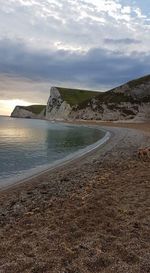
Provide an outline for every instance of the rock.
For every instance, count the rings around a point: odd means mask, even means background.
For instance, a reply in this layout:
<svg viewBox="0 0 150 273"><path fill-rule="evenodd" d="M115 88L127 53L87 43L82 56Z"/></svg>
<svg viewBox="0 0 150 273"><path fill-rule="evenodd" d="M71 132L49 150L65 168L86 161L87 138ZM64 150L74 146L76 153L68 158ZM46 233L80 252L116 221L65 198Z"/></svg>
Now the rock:
<svg viewBox="0 0 150 273"><path fill-rule="evenodd" d="M36 119L45 119L46 110L46 106L42 105L32 105L30 106L26 106L28 107L22 106L16 106L12 113L11 112L11 117L18 118L26 118L31 119L29 118Z"/></svg>
<svg viewBox="0 0 150 273"><path fill-rule="evenodd" d="M85 120L93 120L112 121L116 122L121 121L130 122L132 121L137 122L150 120L150 75L131 81L123 85L113 89L106 92L97 92L85 90L74 89L58 87L52 87L50 91L50 95L46 106L42 105L32 105L27 107L21 106L16 106L14 110L11 115L12 117L27 118L35 118L51 120L74 120L78 119Z"/></svg>
<svg viewBox="0 0 150 273"><path fill-rule="evenodd" d="M46 118L49 120L73 120L77 119L90 120L117 121L131 121L137 122L150 120L150 74L148 76L135 80L111 90L106 92L94 92L82 90L75 89L71 89L56 87L52 87L50 91L50 96L47 104L46 111Z"/></svg>

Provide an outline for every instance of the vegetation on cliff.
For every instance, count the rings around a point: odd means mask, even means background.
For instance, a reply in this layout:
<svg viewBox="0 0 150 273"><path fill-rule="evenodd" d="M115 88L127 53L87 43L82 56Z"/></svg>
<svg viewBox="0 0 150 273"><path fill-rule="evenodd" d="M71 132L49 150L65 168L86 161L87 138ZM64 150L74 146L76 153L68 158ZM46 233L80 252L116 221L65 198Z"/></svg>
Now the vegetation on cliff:
<svg viewBox="0 0 150 273"><path fill-rule="evenodd" d="M139 88L143 85L145 85L150 82L150 75L148 75L131 81L118 87L105 92L92 91L88 90L74 89L67 88L57 87L61 95L62 99L72 106L77 106L77 109L82 109L86 107L91 105L93 99L96 99L96 103L99 104L103 104L101 103L107 104L112 103L117 105L123 102L136 103L140 104L143 103L150 102L150 89L148 92L147 90L147 95L143 96L144 97L133 96L132 91L134 89ZM123 92L122 89L125 88ZM142 92L142 87L141 89L141 94Z"/></svg>
<svg viewBox="0 0 150 273"><path fill-rule="evenodd" d="M51 100L48 101L48 108L44 105L18 106L19 110L23 109L29 111L30 113L27 113L27 117L33 118L31 117L34 116L29 114L31 113L35 116L44 118L49 113L48 119L67 119L70 117L76 119L98 119L109 120L126 119L133 119L141 110L141 115L149 118L150 114L149 106L150 102L150 75L148 75L143 77L130 81L120 86L105 92L92 91L88 90L77 89L58 87L54 87L54 89L50 96ZM16 107L17 112L15 109L11 116L20 117L20 113ZM23 113L21 117L26 117L26 113ZM70 108L66 111L66 105ZM53 114L51 115L52 110L53 110ZM66 104L63 104L64 101Z"/></svg>
<svg viewBox="0 0 150 273"><path fill-rule="evenodd" d="M99 92L84 90L78 89L74 89L66 88L56 87L59 91L62 98L62 99L72 106L79 105L86 101L87 101L92 98L96 96L98 96Z"/></svg>
<svg viewBox="0 0 150 273"><path fill-rule="evenodd" d="M146 76L133 80L129 82L128 81L128 85L131 87L129 88L135 88L140 85L147 83L145 82L150 82L150 75L146 75Z"/></svg>
<svg viewBox="0 0 150 273"><path fill-rule="evenodd" d="M37 115L41 113L45 108L46 110L46 105L32 105L28 106L18 106L21 108L28 111L32 112L33 114L37 114Z"/></svg>
<svg viewBox="0 0 150 273"><path fill-rule="evenodd" d="M129 103L138 103L136 104L146 103L150 102L150 87L147 87L145 94L146 95L141 96L141 95L143 91L143 86L150 86L150 75L148 75L143 77L142 77L129 82L116 88L110 90L105 92L98 92L95 97L97 106L99 104L107 104L112 103L117 105L124 102ZM89 98L78 105L78 109L82 109L92 104L92 98ZM138 96L133 95L133 90L136 90L134 89L139 89L140 91L140 95Z"/></svg>

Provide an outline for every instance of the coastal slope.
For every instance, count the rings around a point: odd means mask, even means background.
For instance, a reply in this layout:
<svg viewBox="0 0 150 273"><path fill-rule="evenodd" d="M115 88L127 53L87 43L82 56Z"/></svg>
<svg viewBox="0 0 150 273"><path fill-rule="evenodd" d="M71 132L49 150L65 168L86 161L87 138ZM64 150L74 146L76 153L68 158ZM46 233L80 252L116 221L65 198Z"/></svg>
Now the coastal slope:
<svg viewBox="0 0 150 273"><path fill-rule="evenodd" d="M150 75L134 80L115 88L105 92L75 89L70 88L54 87L50 88L50 95L46 106L44 105L32 105L27 107L23 106L16 106L14 110L11 115L12 117L25 118L38 118L50 120L91 120L114 121L120 121L145 122L150 120Z"/></svg>
<svg viewBox="0 0 150 273"><path fill-rule="evenodd" d="M67 88L56 87L52 87L50 91L50 96L46 108L46 118L50 120L60 120L71 119L92 120L115 121L122 120L143 121L150 120L150 75L146 76L132 81L113 89L106 92L94 92L86 90L71 89Z"/></svg>
<svg viewBox="0 0 150 273"><path fill-rule="evenodd" d="M33 105L29 106L16 106L12 113L11 112L11 117L18 118L37 118L41 119L45 118L46 110L46 106L44 105Z"/></svg>
<svg viewBox="0 0 150 273"><path fill-rule="evenodd" d="M74 89L58 87L52 87L50 90L50 96L47 103L46 110L46 118L52 120L50 119L60 120L69 119L72 112L73 110L78 111L78 107L83 104L86 103L89 99L93 98L99 94L100 93L92 91L84 90Z"/></svg>

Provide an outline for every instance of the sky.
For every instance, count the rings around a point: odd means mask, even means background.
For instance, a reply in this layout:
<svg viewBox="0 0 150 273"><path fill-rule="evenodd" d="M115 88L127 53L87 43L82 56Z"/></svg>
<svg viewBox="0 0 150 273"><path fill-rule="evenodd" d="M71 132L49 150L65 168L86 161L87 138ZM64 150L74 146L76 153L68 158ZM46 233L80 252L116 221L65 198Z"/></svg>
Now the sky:
<svg viewBox="0 0 150 273"><path fill-rule="evenodd" d="M46 104L51 86L62 86L66 87L90 89L104 91L133 79L150 73L150 5L149 0L40 0L0 0L0 114L4 114L9 115L13 109L15 105Z"/></svg>

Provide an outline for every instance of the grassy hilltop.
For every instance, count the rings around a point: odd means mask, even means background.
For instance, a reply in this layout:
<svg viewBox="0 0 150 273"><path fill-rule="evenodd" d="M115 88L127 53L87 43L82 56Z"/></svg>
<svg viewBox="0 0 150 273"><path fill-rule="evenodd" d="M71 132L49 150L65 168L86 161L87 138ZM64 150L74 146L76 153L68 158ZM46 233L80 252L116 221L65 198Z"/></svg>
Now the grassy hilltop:
<svg viewBox="0 0 150 273"><path fill-rule="evenodd" d="M33 113L33 114L37 114L37 115L41 113L46 107L46 105L31 105L29 106L20 106L20 108L24 109Z"/></svg>
<svg viewBox="0 0 150 273"><path fill-rule="evenodd" d="M146 75L146 76L133 80L128 82L128 84L130 87L131 88L135 88L140 85L144 84L149 81L150 81L150 75Z"/></svg>
<svg viewBox="0 0 150 273"><path fill-rule="evenodd" d="M98 96L99 92L87 90L75 89L65 88L59 87L55 87L58 89L63 100L67 102L67 103L71 105L69 106L79 105L86 101L87 101L92 98L96 96Z"/></svg>
<svg viewBox="0 0 150 273"><path fill-rule="evenodd" d="M77 118L84 119L90 118L105 119L116 119L116 114L120 112L120 116L117 118L123 118L127 117L130 118L136 116L140 109L142 103L150 103L150 75L149 75L130 81L120 86L105 92L78 89L59 87L54 87L59 91L61 99L56 97L52 95L51 100L50 111L48 110L46 111L46 105L40 105L20 106L16 107L11 116L16 117L31 117L41 114L40 116L43 118L48 114L50 119L63 119L66 114L65 109L60 107L63 101L70 105L69 112L71 113L67 112L68 117L74 110L74 118L79 117ZM18 110L18 108L26 110L31 113L24 113ZM88 111L92 111L93 117L88 115ZM144 111L147 113L148 111L147 105ZM83 110L83 114L79 114L79 110ZM54 110L51 116L50 114L53 108Z"/></svg>
<svg viewBox="0 0 150 273"><path fill-rule="evenodd" d="M77 105L79 109L86 107L91 101L94 97L100 103L114 103L118 104L122 102L138 103L145 102L149 102L150 100L150 89L149 92L147 90L147 95L142 97L134 96L132 91L136 89L137 88L141 88L141 93L143 92L142 87L142 85L146 85L150 80L150 75L148 75L128 82L127 83L115 88L105 92L101 92L88 90L74 89L68 88L56 87L59 91L63 100L67 102L70 106L74 106ZM124 93L122 90L124 87Z"/></svg>

